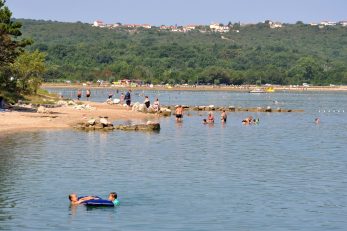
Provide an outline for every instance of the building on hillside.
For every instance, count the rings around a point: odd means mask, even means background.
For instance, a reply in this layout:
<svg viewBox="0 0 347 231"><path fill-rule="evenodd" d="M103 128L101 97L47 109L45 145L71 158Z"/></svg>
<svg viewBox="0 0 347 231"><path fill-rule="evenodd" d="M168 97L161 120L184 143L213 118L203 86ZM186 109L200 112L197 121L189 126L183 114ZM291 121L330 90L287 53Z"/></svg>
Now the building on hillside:
<svg viewBox="0 0 347 231"><path fill-rule="evenodd" d="M121 24L120 23L116 23L111 25L113 26L111 27L116 28L121 26Z"/></svg>
<svg viewBox="0 0 347 231"><path fill-rule="evenodd" d="M152 26L149 24L143 24L140 26L146 29L151 29Z"/></svg>
<svg viewBox="0 0 347 231"><path fill-rule="evenodd" d="M225 33L230 31L230 28L228 26L224 26L217 23L213 23L209 26L212 31L216 32Z"/></svg>
<svg viewBox="0 0 347 231"><path fill-rule="evenodd" d="M341 26L346 27L347 25L347 21L340 21L339 23Z"/></svg>
<svg viewBox="0 0 347 231"><path fill-rule="evenodd" d="M322 21L320 24L320 25L325 26L336 26L337 23L336 22L328 21Z"/></svg>
<svg viewBox="0 0 347 231"><path fill-rule="evenodd" d="M169 26L164 25L160 26L160 29L163 30L172 30L177 29L177 26Z"/></svg>
<svg viewBox="0 0 347 231"><path fill-rule="evenodd" d="M193 30L195 30L197 26L195 25L185 25L187 26L183 26L183 32L187 32Z"/></svg>
<svg viewBox="0 0 347 231"><path fill-rule="evenodd" d="M124 24L123 26L127 28L141 28L150 29L151 27L151 25L147 24Z"/></svg>
<svg viewBox="0 0 347 231"><path fill-rule="evenodd" d="M280 22L267 21L269 22L268 23L271 29L280 28L284 27L282 26L284 25Z"/></svg>
<svg viewBox="0 0 347 231"><path fill-rule="evenodd" d="M95 20L97 21L94 21L93 26L96 27L105 27L106 26L103 21L99 20Z"/></svg>
<svg viewBox="0 0 347 231"><path fill-rule="evenodd" d="M318 26L318 23L311 23L308 25L313 26Z"/></svg>

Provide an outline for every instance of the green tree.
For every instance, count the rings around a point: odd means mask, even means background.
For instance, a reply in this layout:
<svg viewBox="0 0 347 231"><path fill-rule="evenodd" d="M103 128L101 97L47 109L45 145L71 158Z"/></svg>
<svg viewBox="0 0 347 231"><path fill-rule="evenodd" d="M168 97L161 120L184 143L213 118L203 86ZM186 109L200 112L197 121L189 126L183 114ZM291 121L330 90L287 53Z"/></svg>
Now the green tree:
<svg viewBox="0 0 347 231"><path fill-rule="evenodd" d="M316 79L320 79L320 77L323 71L323 67L315 58L311 57L304 57L300 58L292 69L290 69L289 74L293 79L291 79L295 81L291 83L297 84L300 84L304 82L311 83Z"/></svg>
<svg viewBox="0 0 347 231"><path fill-rule="evenodd" d="M40 52L37 50L31 53L25 52L20 55L11 66L13 70L13 75L18 85L19 91L23 92L21 93L36 94L37 91L41 84L43 79L43 75L45 71L45 66L44 62L46 54Z"/></svg>
<svg viewBox="0 0 347 231"><path fill-rule="evenodd" d="M11 71L9 65L14 62L15 59L23 52L23 48L31 43L29 40L23 39L18 41L17 37L21 36L21 32L20 30L22 25L18 22L13 22L11 19L12 13L5 4L7 2L4 0L0 0L0 87L5 88L12 91L16 84L11 80Z"/></svg>

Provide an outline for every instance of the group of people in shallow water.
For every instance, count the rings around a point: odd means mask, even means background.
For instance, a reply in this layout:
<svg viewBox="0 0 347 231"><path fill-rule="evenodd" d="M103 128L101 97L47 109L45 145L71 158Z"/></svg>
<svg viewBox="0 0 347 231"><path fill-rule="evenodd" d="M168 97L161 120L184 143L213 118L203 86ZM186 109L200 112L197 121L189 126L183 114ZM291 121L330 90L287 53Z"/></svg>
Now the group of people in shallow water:
<svg viewBox="0 0 347 231"><path fill-rule="evenodd" d="M203 119L203 124L214 124L215 120L214 117L213 112L209 112L208 115L207 119ZM227 122L227 114L225 110L223 110L220 117L221 123L223 124Z"/></svg>
<svg viewBox="0 0 347 231"><path fill-rule="evenodd" d="M183 118L183 110L184 110L182 105L178 105L175 110L176 121L179 122L181 122ZM255 124L259 124L259 118L255 119L251 116L249 116L242 120L242 124L246 125ZM205 119L203 119L203 124L214 124L215 122L215 120L213 112L209 112L208 115L209 116ZM220 120L222 124L225 124L227 121L227 114L225 110L222 110L222 112L220 116Z"/></svg>
<svg viewBox="0 0 347 231"><path fill-rule="evenodd" d="M259 118L256 119L251 116L250 116L246 117L246 118L242 120L242 124L247 125L253 124L255 125L259 124Z"/></svg>
<svg viewBox="0 0 347 231"><path fill-rule="evenodd" d="M77 95L77 99L80 100L82 96L82 91L79 89L78 88ZM91 97L91 90L89 89L86 90L86 96L88 102L90 95Z"/></svg>
<svg viewBox="0 0 347 231"><path fill-rule="evenodd" d="M93 200L100 199L100 197L94 196L87 196L81 197L79 198L76 193L71 193L69 196L69 198L71 205L80 205L86 203L88 201ZM118 196L116 192L110 192L107 200L111 201L115 206L120 204L119 200L117 198Z"/></svg>

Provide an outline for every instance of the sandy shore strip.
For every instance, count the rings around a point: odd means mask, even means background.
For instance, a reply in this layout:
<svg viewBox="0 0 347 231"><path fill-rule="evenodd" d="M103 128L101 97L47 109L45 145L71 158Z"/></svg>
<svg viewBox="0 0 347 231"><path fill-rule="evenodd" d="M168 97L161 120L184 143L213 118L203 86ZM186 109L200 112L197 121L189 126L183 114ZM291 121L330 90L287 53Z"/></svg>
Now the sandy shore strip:
<svg viewBox="0 0 347 231"><path fill-rule="evenodd" d="M124 90L128 89L137 90L153 90L158 91L156 90L169 91L234 91L247 92L258 87L254 85L229 86L217 86L207 85L189 86L191 85L185 86L182 85L170 87L166 86L156 86L151 87L145 86L132 87L124 86L116 86L106 85L102 86L94 85L90 85L84 86L80 84L56 84L46 83L42 85L42 88L61 88L84 89L117 89ZM301 91L347 91L347 86L311 86L307 87L301 86L281 86L276 85L272 86L278 92L285 91L283 92L292 91L294 92Z"/></svg>
<svg viewBox="0 0 347 231"><path fill-rule="evenodd" d="M110 105L105 103L87 102L82 102L92 107L92 110L78 110L70 106L65 106L53 108L48 108L49 113L26 112L14 111L0 112L0 134L5 135L9 133L27 131L33 131L45 129L71 129L73 125L79 122L85 122L91 118L99 118L99 116L108 117L108 121L123 120L144 120L142 121L150 120L154 121L158 119L156 115L146 114L129 110L122 106L116 105Z"/></svg>

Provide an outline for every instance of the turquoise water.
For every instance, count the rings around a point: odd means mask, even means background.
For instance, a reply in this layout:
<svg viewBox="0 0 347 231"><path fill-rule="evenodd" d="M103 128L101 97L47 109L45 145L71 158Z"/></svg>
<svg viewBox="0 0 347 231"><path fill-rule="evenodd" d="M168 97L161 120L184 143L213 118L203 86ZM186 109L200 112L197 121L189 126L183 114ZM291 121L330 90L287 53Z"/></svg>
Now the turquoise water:
<svg viewBox="0 0 347 231"><path fill-rule="evenodd" d="M245 93L211 92L145 92L152 97L159 93L162 103L207 104L245 106L250 105L305 109L305 113L252 113L254 117L260 117L260 124L256 126L242 126L241 121L249 113L229 113L228 124L202 125L201 121L207 114L185 116L183 123L176 124L173 117L160 119L162 130L158 133L114 132L109 133L69 131L45 131L14 134L0 137L0 230L233 230L347 230L347 158L346 154L347 120L347 93L282 93L255 95ZM116 208L103 208L91 209L83 206L70 208L67 195L74 191L81 195L94 194L104 197L112 190L118 192L121 205ZM320 117L321 125L313 124L314 117ZM96 101L102 101L101 95Z"/></svg>

